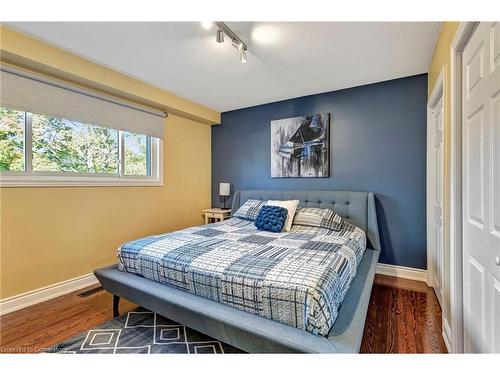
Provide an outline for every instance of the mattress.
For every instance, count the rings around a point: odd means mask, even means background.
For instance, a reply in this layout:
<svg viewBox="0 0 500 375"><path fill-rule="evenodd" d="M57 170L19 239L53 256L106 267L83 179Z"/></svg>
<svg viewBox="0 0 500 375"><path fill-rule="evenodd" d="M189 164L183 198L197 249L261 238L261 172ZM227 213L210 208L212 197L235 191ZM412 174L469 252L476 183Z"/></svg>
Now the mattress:
<svg viewBox="0 0 500 375"><path fill-rule="evenodd" d="M236 218L232 218L223 222L189 228L166 234L148 237L124 243L117 251L119 269L219 302L250 313L317 334L327 336L337 317L339 308L353 279L366 248L366 237L363 230L345 221L340 232L322 228L294 225L290 232L275 233L257 230L253 221Z"/></svg>

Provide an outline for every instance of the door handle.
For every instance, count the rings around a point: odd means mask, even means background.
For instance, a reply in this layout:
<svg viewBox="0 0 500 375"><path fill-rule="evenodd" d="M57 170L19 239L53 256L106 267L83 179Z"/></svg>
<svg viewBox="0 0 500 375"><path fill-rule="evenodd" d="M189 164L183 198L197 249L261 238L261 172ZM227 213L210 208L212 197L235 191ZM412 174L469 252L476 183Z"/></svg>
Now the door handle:
<svg viewBox="0 0 500 375"><path fill-rule="evenodd" d="M500 266L500 256L496 256L498 257L495 257L495 264L498 266Z"/></svg>

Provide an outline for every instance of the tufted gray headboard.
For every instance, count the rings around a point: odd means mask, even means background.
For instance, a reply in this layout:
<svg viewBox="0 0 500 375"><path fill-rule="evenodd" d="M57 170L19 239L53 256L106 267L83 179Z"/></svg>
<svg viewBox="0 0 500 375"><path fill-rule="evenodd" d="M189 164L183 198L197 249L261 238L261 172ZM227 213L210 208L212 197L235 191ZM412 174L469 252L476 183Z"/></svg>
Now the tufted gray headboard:
<svg viewBox="0 0 500 375"><path fill-rule="evenodd" d="M241 190L234 193L232 208L232 215L243 204L249 199L270 200L287 200L296 199L300 200L299 207L312 207L327 208L331 209L347 220L364 230L369 241L368 246L376 251L381 249L374 197L374 193L366 192L342 191L290 191L268 190Z"/></svg>

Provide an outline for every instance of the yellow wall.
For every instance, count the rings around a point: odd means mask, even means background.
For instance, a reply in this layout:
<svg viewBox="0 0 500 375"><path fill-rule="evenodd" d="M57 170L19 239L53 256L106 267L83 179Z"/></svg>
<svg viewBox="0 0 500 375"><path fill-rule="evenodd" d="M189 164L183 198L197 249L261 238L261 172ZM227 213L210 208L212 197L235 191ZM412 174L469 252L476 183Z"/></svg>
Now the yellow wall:
<svg viewBox="0 0 500 375"><path fill-rule="evenodd" d="M122 242L142 236L166 232L202 223L201 210L210 206L211 196L211 140L210 115L221 116L217 112L194 103L187 103L181 98L183 111L193 111L193 117L186 113L183 117L171 114L165 121L164 160L164 187L91 187L43 188L0 188L0 298L5 298L93 272L95 268L116 262L115 251ZM114 86L130 87L130 93L137 97L150 99L152 92L158 94L155 98L160 103L173 95L122 75L114 75ZM66 56L66 52L50 54L55 48L44 44L35 44L32 38L21 39L15 32L16 41L37 49L44 59L44 64L70 69L59 58L61 54ZM78 63L80 73L88 78L96 77L103 78L110 70L72 55L73 64ZM0 48L12 42L3 30ZM205 120L196 121L191 118L198 118L205 115ZM37 64L34 60L27 63L33 67ZM22 45L15 47L22 51Z"/></svg>
<svg viewBox="0 0 500 375"><path fill-rule="evenodd" d="M445 175L444 182L444 213L443 217L444 239L444 254L445 258L444 277L447 282L445 282L443 294L443 313L450 323L450 316L447 308L450 304L449 284L450 276L449 272L450 268L449 249L450 234L449 230L450 226L449 208L450 202L450 171L451 141L450 137L451 121L451 117L450 108L451 104L450 89L450 52L451 44L458 28L459 22L444 22L435 49L429 69L428 78L428 95L430 96L441 70L443 70L445 83L443 92L444 102L444 171Z"/></svg>

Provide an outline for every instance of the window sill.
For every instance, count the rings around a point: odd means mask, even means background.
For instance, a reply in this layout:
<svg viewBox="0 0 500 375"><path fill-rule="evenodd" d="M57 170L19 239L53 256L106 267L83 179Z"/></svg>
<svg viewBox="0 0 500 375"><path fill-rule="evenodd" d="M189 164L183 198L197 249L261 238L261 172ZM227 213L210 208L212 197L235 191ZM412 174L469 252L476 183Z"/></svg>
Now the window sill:
<svg viewBox="0 0 500 375"><path fill-rule="evenodd" d="M95 176L91 177L87 176L35 175L26 175L4 174L0 174L0 187L92 187L121 186L125 187L158 186L164 186L162 178L158 178L152 177L148 178L136 177L124 177L120 178L111 176L107 177L101 176Z"/></svg>

